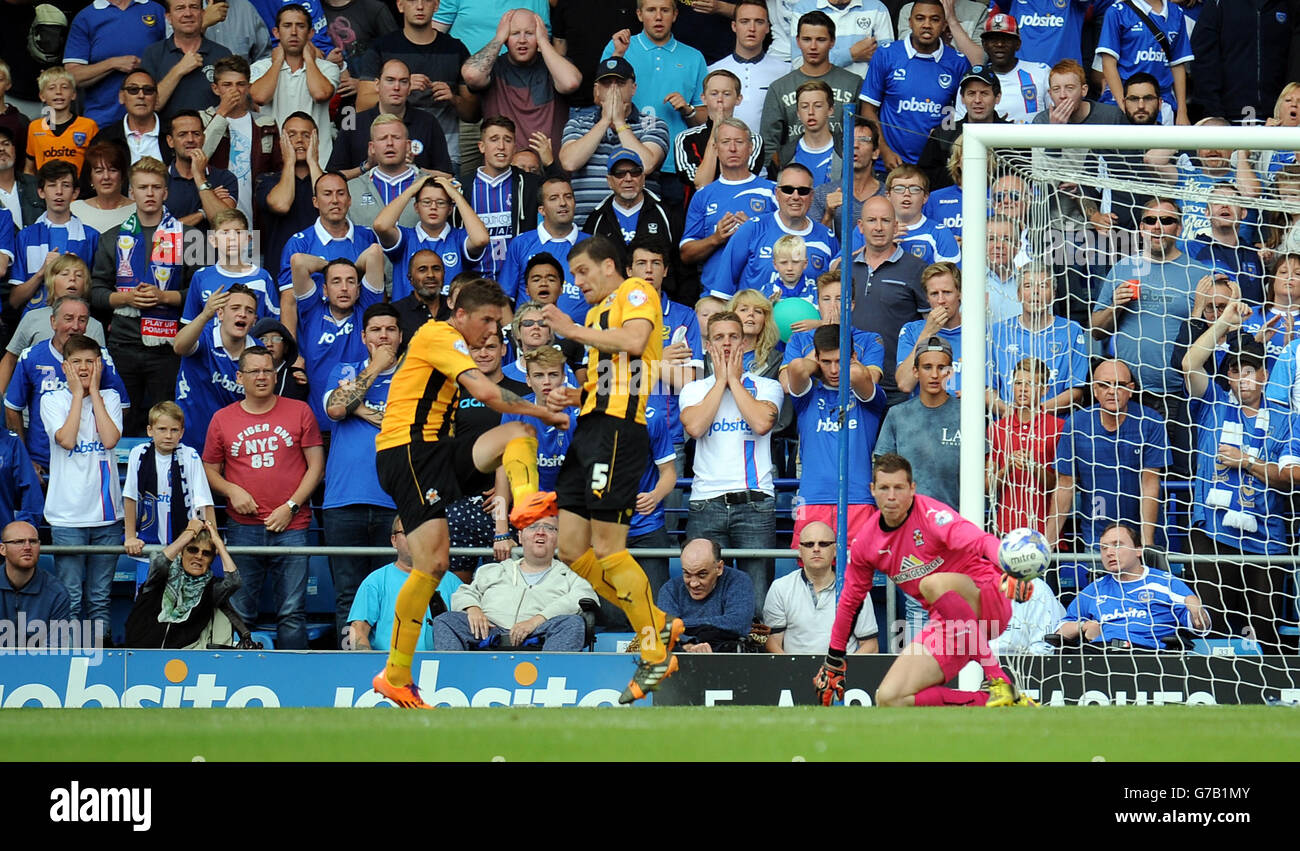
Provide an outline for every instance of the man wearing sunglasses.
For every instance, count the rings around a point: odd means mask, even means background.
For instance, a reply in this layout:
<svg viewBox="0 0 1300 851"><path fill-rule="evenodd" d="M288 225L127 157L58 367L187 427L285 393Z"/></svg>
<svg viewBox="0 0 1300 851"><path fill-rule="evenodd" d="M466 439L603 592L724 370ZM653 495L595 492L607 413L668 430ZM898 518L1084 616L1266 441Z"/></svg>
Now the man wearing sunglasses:
<svg viewBox="0 0 1300 851"><path fill-rule="evenodd" d="M608 180L610 193L587 218L583 226L584 233L602 235L625 247L636 237L657 237L671 242L673 237L667 212L657 196L645 189L645 173L642 161L637 153L627 148L619 148L611 154L608 164Z"/></svg>
<svg viewBox="0 0 1300 851"><path fill-rule="evenodd" d="M1191 436L1186 391L1182 375L1171 363L1172 348L1182 325L1189 319L1199 279L1212 274L1212 270L1182 253L1178 246L1182 217L1175 201L1152 197L1143 204L1138 224L1141 241L1141 253L1119 260L1103 283L1093 306L1092 323L1094 337L1105 341L1109 337L1114 356L1131 367L1141 393L1140 402L1164 415L1169 424L1169 441L1173 456L1171 470L1175 475L1187 475L1190 467Z"/></svg>
<svg viewBox="0 0 1300 851"><path fill-rule="evenodd" d="M92 141L92 146L101 142L108 142L118 145L127 153L128 163L133 164L143 157L150 156L170 165L174 156L158 113L158 88L153 77L147 71L140 69L125 75L117 98L126 111L125 117L102 128ZM83 195L88 195L87 187L83 185Z"/></svg>
<svg viewBox="0 0 1300 851"><path fill-rule="evenodd" d="M777 654L824 654L828 648L837 606L835 587L836 540L833 528L818 520L804 526L797 540L801 568L777 579L770 588L763 609L763 621L772 630L766 645L767 652ZM878 628L873 605L868 599L861 608L851 631L847 651L852 654L868 654L879 652Z"/></svg>
<svg viewBox="0 0 1300 851"><path fill-rule="evenodd" d="M839 254L840 242L826 226L812 220L808 215L812 200L813 176L808 168L798 163L790 163L778 173L776 189L777 212L752 218L739 225L723 250L720 261L704 270L703 287L719 298L728 299L739 290L751 288L760 289L771 280L772 250L777 239L786 234L801 236L805 240L809 276L816 277L828 270L832 259Z"/></svg>

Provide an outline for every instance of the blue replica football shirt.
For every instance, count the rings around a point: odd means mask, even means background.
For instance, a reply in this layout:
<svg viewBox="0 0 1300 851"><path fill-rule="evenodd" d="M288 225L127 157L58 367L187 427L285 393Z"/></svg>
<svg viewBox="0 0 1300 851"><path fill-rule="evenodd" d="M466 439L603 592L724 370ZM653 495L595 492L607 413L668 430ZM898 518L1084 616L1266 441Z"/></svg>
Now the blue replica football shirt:
<svg viewBox="0 0 1300 851"><path fill-rule="evenodd" d="M366 505L395 508L395 503L379 483L374 458L375 440L380 428L361 417L349 414L341 420L332 420L331 438L326 466L323 508L327 509L355 505ZM362 361L335 364L323 386L311 388L323 410L330 394L342 381L354 379L369 366L369 358ZM397 372L395 364L389 371L378 375L367 391L361 404L368 409L382 414L385 410L393 375Z"/></svg>
<svg viewBox="0 0 1300 851"><path fill-rule="evenodd" d="M1066 419L1058 445L1054 468L1058 474L1075 478L1077 504L1084 509L1076 514L1077 528L1086 547L1096 546L1104 527L1114 521L1133 522L1140 517L1141 473L1144 469L1160 471L1169 465L1170 457L1164 419L1151 409L1130 402L1117 432L1108 431L1101 421L1101 409L1096 405L1073 413Z"/></svg>
<svg viewBox="0 0 1300 851"><path fill-rule="evenodd" d="M1068 607L1065 622L1095 621L1101 624L1101 632L1096 642L1105 644L1113 640L1127 641L1135 645L1152 649L1162 649L1164 639L1174 636L1179 627L1191 627L1190 612L1186 605L1186 598L1193 595L1191 589L1179 579L1164 571L1146 568L1140 578L1121 582L1117 576L1108 573L1085 588Z"/></svg>
<svg viewBox="0 0 1300 851"><path fill-rule="evenodd" d="M336 238L329 235L318 218L313 226L290 237L284 246L278 278L280 290L292 288L292 271L290 261L293 254L304 253L320 257L326 260L345 259L356 261L365 249L376 242L374 232L370 228L349 223L348 229L344 236ZM312 276L318 288L323 286L323 274L316 273Z"/></svg>
<svg viewBox="0 0 1300 851"><path fill-rule="evenodd" d="M797 235L804 239L808 263L807 272L815 277L826 271L840 249L839 241L826 227L809 219L804 228L797 230L786 227L778 211L769 215L743 223L733 234L720 252L722 256L711 272L702 276L703 285L716 297L728 299L740 290L749 288L763 290L770 281L773 270L772 250L776 240L785 235Z"/></svg>
<svg viewBox="0 0 1300 851"><path fill-rule="evenodd" d="M165 37L166 22L164 6L153 0L135 0L123 10L105 0L95 0L71 20L64 49L64 64L92 65L122 55L141 56L146 48ZM80 87L77 93L82 105L81 115L94 120L101 129L125 116L125 107L118 101L118 94L126 73L111 71L92 85Z"/></svg>
<svg viewBox="0 0 1300 851"><path fill-rule="evenodd" d="M538 443L537 458L540 491L554 491L558 473L569 447L577 419L577 408L568 408L569 426L567 430L544 423L536 417L518 414L504 414L501 418L501 424L512 422L521 422L534 426ZM536 403L536 393L531 393L524 397L526 401Z"/></svg>
<svg viewBox="0 0 1300 851"><path fill-rule="evenodd" d="M1191 400L1191 413L1198 427L1192 523L1213 539L1243 552L1262 554L1282 554L1289 551L1290 538L1285 523L1290 513L1287 497L1277 487L1269 487L1258 478L1219 463L1220 446L1232 446L1254 459L1278 464L1282 468L1300 463L1300 444L1295 431L1295 417L1283 407L1266 402L1253 418L1246 416L1240 404L1216 382L1210 380L1202 397Z"/></svg>
<svg viewBox="0 0 1300 851"><path fill-rule="evenodd" d="M210 325L200 336L194 352L181 358L175 386L175 401L184 414L186 427L182 439L183 443L202 453L206 437L208 424L220 409L245 397L244 388L235 380L238 369L237 358L231 356L223 346L219 325ZM246 338L245 346L261 345L259 341L250 336Z"/></svg>
<svg viewBox="0 0 1300 851"><path fill-rule="evenodd" d="M322 432L331 431L333 423L325 414L322 399L327 387L326 383L335 367L341 363L350 363L364 360L368 354L362 339L362 317L368 307L383 300L384 291L371 289L369 283L363 280L356 305L344 318L336 318L329 305L315 288L305 295L297 298L299 316L297 338L300 352L305 362L311 392L309 402Z"/></svg>
<svg viewBox="0 0 1300 851"><path fill-rule="evenodd" d="M1042 399L1050 399L1069 389L1089 384L1088 340L1086 331L1073 320L1055 316L1046 328L1035 331L1025 327L1020 316L995 324L990 330L988 352L989 382L1003 401L1011 402L1013 373L1017 364L1025 358L1033 357L1043 362L1048 367L1048 385Z"/></svg>
<svg viewBox="0 0 1300 851"><path fill-rule="evenodd" d="M805 139L801 137L797 142L793 161L802 164L812 172L813 178L813 185L817 186L828 181L835 154L835 144L833 139L825 146L818 150L813 150L806 146Z"/></svg>
<svg viewBox="0 0 1300 851"><path fill-rule="evenodd" d="M572 247L589 236L574 226L567 236L555 238L542 223L536 230L524 232L510 241L498 284L516 307L528 301L526 282L524 274L528 261L537 254L548 253L555 257L563 269L564 279L557 306L578 323L585 324L586 315L590 307L574 282L567 261Z"/></svg>
<svg viewBox="0 0 1300 851"><path fill-rule="evenodd" d="M1165 33L1172 50L1172 61L1140 17L1124 3L1116 3L1105 12L1096 53L1109 55L1116 58L1120 80L1126 80L1135 73L1144 72L1153 76L1158 82L1162 99L1175 110L1177 105L1173 90L1172 66L1192 62L1193 56L1190 45L1190 38L1182 8L1175 3L1166 1L1164 14L1158 14L1143 0L1136 1L1151 20ZM1099 102L1116 103L1116 95L1108 89L1099 98Z"/></svg>
<svg viewBox="0 0 1300 851"><path fill-rule="evenodd" d="M246 272L234 272L215 265L198 269L192 277L182 312L181 323L187 324L197 318L207 301L219 287L226 291L234 284L244 284L258 295L257 319L271 317L278 320L280 316L280 289L266 270L255 266ZM218 324L220 320L214 316L211 323Z"/></svg>
<svg viewBox="0 0 1300 851"><path fill-rule="evenodd" d="M993 0L992 6L997 10L1011 14L1017 21L1022 44L1016 55L1022 60L1045 63L1050 66L1066 58L1082 61L1081 50L1082 29L1086 13L1093 0Z"/></svg>
<svg viewBox="0 0 1300 851"><path fill-rule="evenodd" d="M967 59L956 50L941 43L932 54L919 54L908 37L879 48L871 61L860 95L861 100L878 108L885 141L906 163L917 163L931 132L942 120L946 109L954 103L961 78L971 67Z"/></svg>
<svg viewBox="0 0 1300 851"><path fill-rule="evenodd" d="M392 300L397 301L413 293L409 278L409 264L412 257L421 250L430 250L440 255L444 268L444 296L450 282L459 274L467 269L485 255L487 249L480 249L477 255L472 255L468 246L468 234L464 228L454 228L446 222L438 235L430 235L422 222L413 227L398 227L398 240L393 246L384 248L384 252L392 264Z"/></svg>
<svg viewBox="0 0 1300 851"><path fill-rule="evenodd" d="M24 283L43 266L50 251L55 249L61 254L73 254L85 261L88 267L93 267L93 260L100 236L99 232L86 226L73 215L66 224L58 225L50 223L45 213L34 222L18 232L12 265L9 272L10 287ZM47 292L42 279L22 309L22 313L47 305Z"/></svg>
<svg viewBox="0 0 1300 851"><path fill-rule="evenodd" d="M777 208L774 191L775 185L772 181L752 175L740 181L731 181L720 178L700 189L693 195L689 204L680 246L712 235L719 221L728 213L742 213L751 219L774 212ZM701 268L701 278L706 281L717 273L723 257L723 249L719 249L705 260Z"/></svg>
<svg viewBox="0 0 1300 851"><path fill-rule="evenodd" d="M805 504L818 505L837 503L839 490L839 389L826 386L822 381L814 379L803 395L791 396L797 421L802 469L799 495ZM887 405L886 393L876 385L870 399L863 399L850 389L850 407L847 419L849 431L849 468L854 474L849 477L848 500L850 504L875 504L870 492L870 475L863 472L870 469L873 451Z"/></svg>
<svg viewBox="0 0 1300 851"><path fill-rule="evenodd" d="M954 184L934 191L929 196L923 210L925 218L937 223L947 229L955 239L960 239L962 234L962 191L959 185Z"/></svg>
<svg viewBox="0 0 1300 851"><path fill-rule="evenodd" d="M696 367L698 377L703 375L703 355L702 336L697 317L693 308L672 301L668 296L660 294L663 313L662 332L662 343L665 348L677 341L685 341L690 348L692 357L689 365ZM664 411L669 425L671 442L676 445L685 443L685 434L680 419L680 410L677 393L662 393L651 397L653 402Z"/></svg>
<svg viewBox="0 0 1300 851"><path fill-rule="evenodd" d="M490 242L478 263L478 269L485 278L498 281L514 231L514 183L513 172L508 170L495 177L488 176L479 167L471 184L467 198L475 212L488 231ZM452 280L449 275L445 280Z"/></svg>
<svg viewBox="0 0 1300 851"><path fill-rule="evenodd" d="M650 444L650 454L646 468L638 487L638 493L648 493L658 485L660 477L658 465L675 460L676 456L671 436L671 429L661 408L647 403L646 412L646 421ZM634 511L629 526L629 538L646 534L662 527L665 521L665 503L661 500L651 513L644 515Z"/></svg>

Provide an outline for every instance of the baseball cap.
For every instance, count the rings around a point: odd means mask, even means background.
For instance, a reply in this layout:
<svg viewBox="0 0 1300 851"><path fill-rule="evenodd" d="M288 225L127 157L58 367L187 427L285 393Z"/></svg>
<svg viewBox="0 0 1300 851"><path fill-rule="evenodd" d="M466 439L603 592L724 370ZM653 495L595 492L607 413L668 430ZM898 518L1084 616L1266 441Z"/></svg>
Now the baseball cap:
<svg viewBox="0 0 1300 851"><path fill-rule="evenodd" d="M950 363L955 361L952 345L947 340L940 336L934 335L920 342L916 350L915 359L919 369L919 359L922 354L932 352L939 352L948 354Z"/></svg>
<svg viewBox="0 0 1300 851"><path fill-rule="evenodd" d="M638 154L634 151L625 147L619 147L612 152L607 162L607 171L612 174L618 163L623 162L630 162L634 164L639 168L644 169L643 162Z"/></svg>
<svg viewBox="0 0 1300 851"><path fill-rule="evenodd" d="M986 21L981 36L992 34L1002 34L1020 37L1016 20L1012 15L1003 13L996 13L989 16Z"/></svg>
<svg viewBox="0 0 1300 851"><path fill-rule="evenodd" d="M959 85L959 92L963 90L968 82L977 80L983 82L991 87L995 94L1001 94L1001 85L999 79L989 66L980 64L972 67L962 78Z"/></svg>
<svg viewBox="0 0 1300 851"><path fill-rule="evenodd" d="M617 76L629 80L636 80L634 69L624 57L610 57L601 61L597 69L596 76L597 81L608 76Z"/></svg>

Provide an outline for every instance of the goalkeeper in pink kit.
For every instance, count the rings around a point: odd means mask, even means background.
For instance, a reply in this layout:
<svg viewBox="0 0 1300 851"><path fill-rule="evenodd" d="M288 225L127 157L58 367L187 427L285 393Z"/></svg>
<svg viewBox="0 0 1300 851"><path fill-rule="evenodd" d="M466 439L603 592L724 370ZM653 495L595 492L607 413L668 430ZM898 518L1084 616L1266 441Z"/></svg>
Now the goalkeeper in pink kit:
<svg viewBox="0 0 1300 851"><path fill-rule="evenodd" d="M1003 572L999 566L998 537L986 533L944 503L916 493L910 462L896 453L876 458L871 486L877 509L861 523L852 550L826 658L813 683L824 706L844 696L845 648L856 614L870 590L877 569L891 578L905 592L923 604L931 617L927 626L890 667L876 694L878 706L1035 705L1019 692L987 644L1003 632L1011 616L1011 598L1026 601L1032 587ZM944 686L972 659L984 669L985 683L979 691L962 691Z"/></svg>

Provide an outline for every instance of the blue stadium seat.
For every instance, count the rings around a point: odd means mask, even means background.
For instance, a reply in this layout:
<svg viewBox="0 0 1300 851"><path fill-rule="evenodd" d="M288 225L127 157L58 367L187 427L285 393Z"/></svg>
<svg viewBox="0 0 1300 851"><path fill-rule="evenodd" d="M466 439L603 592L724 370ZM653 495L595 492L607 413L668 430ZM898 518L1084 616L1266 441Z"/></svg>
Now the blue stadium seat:
<svg viewBox="0 0 1300 851"><path fill-rule="evenodd" d="M1259 645L1254 642L1247 643L1243 638L1207 639L1196 638L1192 642L1192 652L1201 655L1222 655L1253 656L1262 655Z"/></svg>
<svg viewBox="0 0 1300 851"><path fill-rule="evenodd" d="M620 652L619 642L629 642L635 638L635 633L629 632L606 632L596 634L595 639L594 652L603 652L607 653Z"/></svg>

